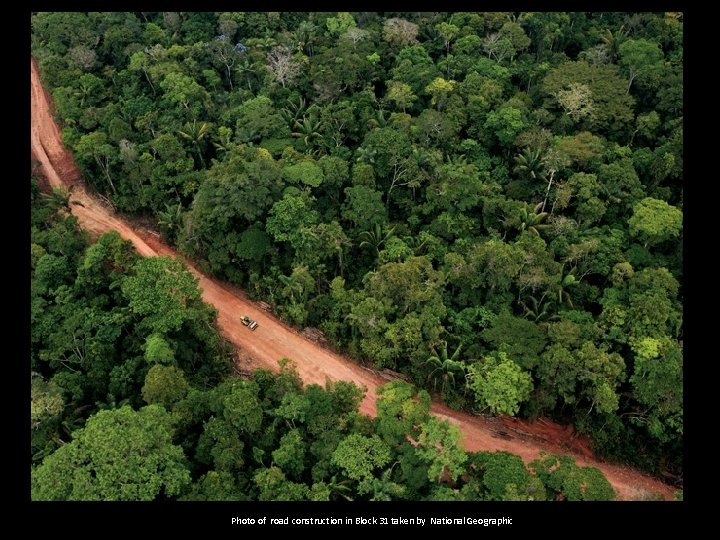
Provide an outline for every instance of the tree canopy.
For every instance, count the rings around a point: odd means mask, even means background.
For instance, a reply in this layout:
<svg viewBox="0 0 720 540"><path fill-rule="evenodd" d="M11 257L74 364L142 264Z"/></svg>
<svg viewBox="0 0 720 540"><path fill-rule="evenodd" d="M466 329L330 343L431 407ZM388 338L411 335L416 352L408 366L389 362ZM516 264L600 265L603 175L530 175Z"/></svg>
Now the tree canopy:
<svg viewBox="0 0 720 540"><path fill-rule="evenodd" d="M418 388L436 394L452 408L572 422L602 456L682 479L683 431L683 18L681 13L553 12L270 12L32 12L31 43L46 88L53 97L64 144L71 150L89 188L108 198L119 212L142 219L206 272L242 288L293 326L318 328L339 351L381 369L397 370ZM447 466L449 476L472 467L454 455L451 433L422 419L425 393L411 406L403 389L392 386L383 392L384 408L408 408L396 418L380 415L376 432L324 431L304 396L272 405L297 434L269 433L263 384L233 387L221 399L203 394L226 379L230 349L216 333L214 313L201 302L195 278L178 260L138 258L118 235L107 234L88 247L61 194L41 196L35 185L31 226L31 359L33 375L33 462L36 467L97 411L162 405L181 417L182 447L191 465L193 497L331 498L360 497L451 497L479 493L500 497L501 488L480 477L460 495L429 487L428 471ZM449 451L440 462L406 449L402 440L422 434ZM513 486L503 497L539 497L535 484L506 463ZM370 449L362 465L349 450L333 461L334 449L350 435ZM215 410L212 421L192 407ZM370 463L371 474L350 476ZM253 468L238 481L241 467Z"/></svg>

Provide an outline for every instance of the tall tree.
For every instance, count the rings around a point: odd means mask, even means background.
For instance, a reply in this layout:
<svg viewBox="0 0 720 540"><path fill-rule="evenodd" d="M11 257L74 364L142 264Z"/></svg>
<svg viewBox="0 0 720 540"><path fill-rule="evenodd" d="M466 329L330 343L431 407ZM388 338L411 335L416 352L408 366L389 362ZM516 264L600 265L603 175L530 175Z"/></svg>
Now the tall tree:
<svg viewBox="0 0 720 540"><path fill-rule="evenodd" d="M143 326L161 333L173 330L179 330L183 323L198 316L198 310L201 300L196 278L192 275L182 261L168 257L141 258L135 265L133 275L127 277L122 284L122 290L129 300L129 305L133 312L143 318Z"/></svg>
<svg viewBox="0 0 720 540"><path fill-rule="evenodd" d="M479 407L488 407L492 412L514 416L519 411L520 405L528 399L532 390L532 377L524 371L504 353L500 352L496 357L486 357L481 363L471 364L469 368L470 382L470 388L475 392Z"/></svg>
<svg viewBox="0 0 720 540"><path fill-rule="evenodd" d="M291 84L300 73L301 69L301 64L293 58L292 51L286 47L282 46L276 46L267 54L267 66L273 78L280 83L284 89L287 84Z"/></svg>
<svg viewBox="0 0 720 540"><path fill-rule="evenodd" d="M627 94L628 94L634 81L649 81L658 76L663 66L664 55L658 44L645 39L628 39L619 46L619 51L620 63L626 71L628 78Z"/></svg>
<svg viewBox="0 0 720 540"><path fill-rule="evenodd" d="M172 443L172 423L168 415L160 405L151 405L135 412L128 405L116 410L103 410L88 420L86 427L75 432L73 440L45 459L42 464L33 470L31 480L31 495L34 500L151 500L178 495L190 482L190 475L182 449Z"/></svg>
<svg viewBox="0 0 720 540"><path fill-rule="evenodd" d="M664 201L648 197L633 205L633 214L628 221L630 235L644 242L646 247L650 245L656 245L666 240L678 237L682 232L683 215L682 211Z"/></svg>

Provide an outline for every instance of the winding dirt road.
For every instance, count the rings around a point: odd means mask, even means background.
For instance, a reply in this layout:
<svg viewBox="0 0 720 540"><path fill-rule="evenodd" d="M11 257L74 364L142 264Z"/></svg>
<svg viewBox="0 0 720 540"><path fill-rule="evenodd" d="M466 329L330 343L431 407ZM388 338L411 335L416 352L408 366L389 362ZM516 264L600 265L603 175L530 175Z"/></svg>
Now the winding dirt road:
<svg viewBox="0 0 720 540"><path fill-rule="evenodd" d="M218 321L226 337L239 348L240 369L247 370L262 366L278 372L278 360L286 356L294 361L304 382L324 384L328 380L349 380L368 389L360 408L363 413L376 415L375 389L387 380L306 339L296 331L261 309L236 288L201 274L185 259L199 281L204 300L214 305L218 312ZM527 462L537 458L541 451L572 455L580 466L599 466L622 500L657 498L672 500L674 489L654 478L625 467L605 463L597 459L588 448L586 440L574 433L571 426L564 427L542 419L532 423L510 418L487 418L456 412L438 403L433 403L432 412L458 426L462 432L464 445L469 451L486 450L491 451L504 450L520 456ZM36 60L31 59L31 155L50 186L72 189L71 208L82 227L96 236L114 229L131 242L142 256L168 255L178 257L177 252L161 243L146 231L137 230L115 215L111 209L85 189L81 175L70 154L63 146L58 128L51 114L51 100L41 85ZM259 322L257 330L252 332L238 321L243 313Z"/></svg>

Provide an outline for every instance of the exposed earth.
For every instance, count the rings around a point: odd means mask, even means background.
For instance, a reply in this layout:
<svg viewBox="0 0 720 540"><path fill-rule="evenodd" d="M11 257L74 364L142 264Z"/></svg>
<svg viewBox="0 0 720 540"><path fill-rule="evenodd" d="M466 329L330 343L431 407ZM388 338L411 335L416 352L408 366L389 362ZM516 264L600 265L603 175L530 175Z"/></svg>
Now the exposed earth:
<svg viewBox="0 0 720 540"><path fill-rule="evenodd" d="M217 308L219 325L225 335L238 349L236 369L244 372L261 366L278 372L278 360L285 357L293 359L304 382L323 384L328 380L347 380L368 388L360 409L364 414L376 415L375 388L392 378L392 374L374 372L336 354L283 323L258 304L248 299L242 290L200 273L189 260L184 259L196 277L203 292L203 299ZM562 426L545 419L539 419L531 423L516 418L476 416L454 411L433 400L432 413L458 426L463 434L463 445L470 451L507 451L520 456L527 463L538 457L541 452L572 455L580 466L594 466L600 468L614 488L620 500L673 499L674 488L655 478L626 467L603 462L590 451L588 438L577 435L572 426ZM71 190L70 206L80 225L94 236L113 230L132 242L142 256L166 255L181 257L176 251L160 242L159 238L149 230L134 226L114 213L112 206L87 190L70 152L62 144L60 132L51 113L51 99L41 85L36 60L31 59L31 154L37 176L43 176L41 184ZM247 315L258 322L258 329L251 331L240 322L241 315Z"/></svg>

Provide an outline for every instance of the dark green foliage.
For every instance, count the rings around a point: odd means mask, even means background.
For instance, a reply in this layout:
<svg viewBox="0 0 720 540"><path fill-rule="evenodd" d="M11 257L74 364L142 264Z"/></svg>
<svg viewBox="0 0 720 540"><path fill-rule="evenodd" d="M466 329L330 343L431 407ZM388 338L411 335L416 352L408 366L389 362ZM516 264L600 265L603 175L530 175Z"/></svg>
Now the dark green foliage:
<svg viewBox="0 0 720 540"><path fill-rule="evenodd" d="M40 12L32 14L32 48L47 88L53 96L64 139L91 186L112 200L120 211L154 217L163 236L209 271L267 302L290 324L320 327L337 346L380 367L396 369L457 407L484 408L490 395L507 411L574 422L607 453L655 470L661 461L676 474L682 469L683 20L679 13L353 13ZM200 304L191 279L174 263L138 260L118 235L105 235L90 248L68 211L68 194L41 196L34 187L31 229L31 363L47 384L37 395L63 394L63 413L43 419L32 445L39 461L100 406L144 405L141 388L153 380L169 380L169 395L146 390L150 398L181 411L184 450L192 454L203 429L187 401L195 388L213 387L227 371L226 350L213 329L213 313ZM258 378L260 403L277 411L274 421L315 434L299 453L283 445L279 464L272 461L281 439L255 418L242 424L257 439L244 446L242 461L264 469L238 478L201 469L214 459L207 448L193 472L197 497L237 497L345 498L356 495L332 464L333 449L348 434L326 428L331 413L313 411L304 397L266 395ZM400 448L397 467L379 473L366 485L368 498L428 496L426 463ZM268 67L268 52L287 46L290 75ZM381 420L378 435L389 445L399 445L406 431ZM487 488L477 479L460 493L433 490L435 497L469 497ZM521 374L507 364L493 377L485 360L505 353ZM479 394L467 384L470 372L482 374ZM181 286L168 296L168 270ZM534 497L517 485L507 497ZM514 397L507 381L523 390Z"/></svg>
<svg viewBox="0 0 720 540"><path fill-rule="evenodd" d="M48 450L60 444L87 418L101 407L110 408L128 403L138 408L146 403L160 403L168 407L185 397L189 388L188 383L202 386L215 383L228 373L227 347L210 325L214 322L213 310L201 302L196 282L181 262L162 258L140 259L134 251L131 243L121 239L117 233L105 234L89 247L73 218L51 198L36 200L37 194L33 191L33 209L31 307L32 326L31 351L34 393L38 408L33 444L34 460L39 461Z"/></svg>
<svg viewBox="0 0 720 540"><path fill-rule="evenodd" d="M469 483L468 487L473 487L481 493L485 494L484 498L488 500L545 500L545 490L539 479L528 471L520 458L506 452L478 452L469 456L469 464L468 468L477 479L477 487Z"/></svg>
<svg viewBox="0 0 720 540"><path fill-rule="evenodd" d="M578 467L571 457L541 454L540 458L530 463L530 468L535 471L538 477L545 485L549 499L574 501L589 500L611 500L615 498L615 494L610 484L599 469L592 467Z"/></svg>
<svg viewBox="0 0 720 540"><path fill-rule="evenodd" d="M177 496L190 483L190 474L186 467L182 449L171 442L172 430L170 416L161 406L151 405L136 412L127 406L114 410L100 411L87 421L86 427L73 433L73 440L48 457L33 471L31 490L33 500L152 500L160 496Z"/></svg>

